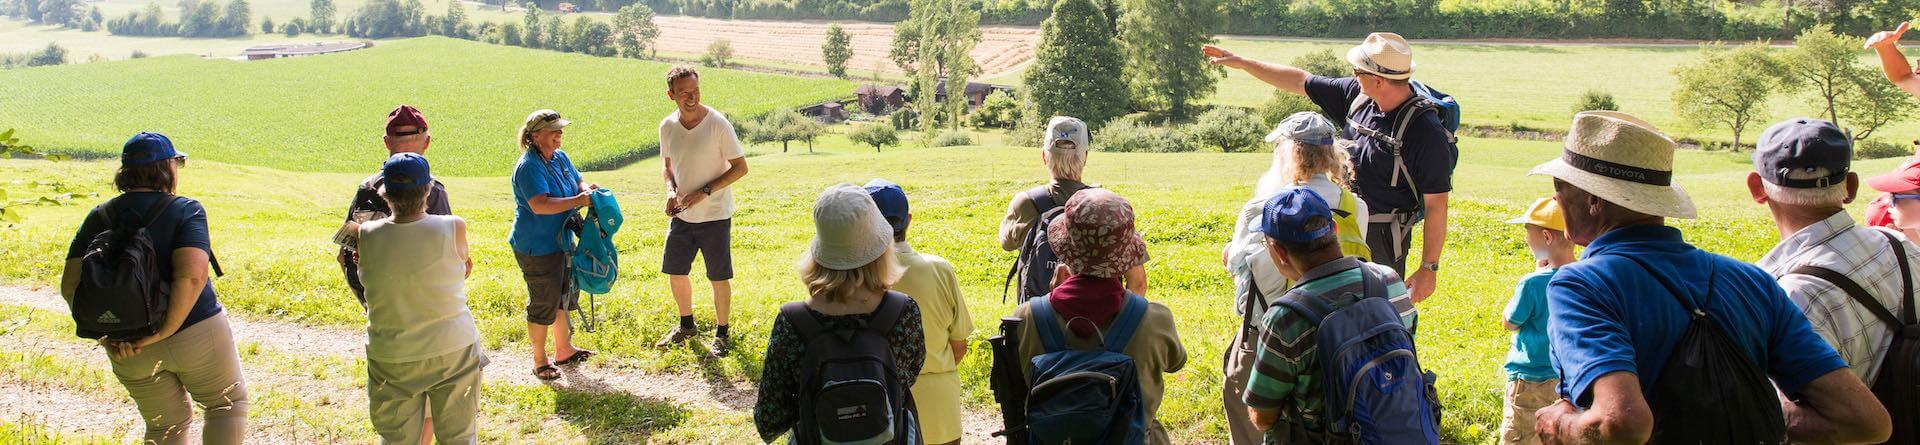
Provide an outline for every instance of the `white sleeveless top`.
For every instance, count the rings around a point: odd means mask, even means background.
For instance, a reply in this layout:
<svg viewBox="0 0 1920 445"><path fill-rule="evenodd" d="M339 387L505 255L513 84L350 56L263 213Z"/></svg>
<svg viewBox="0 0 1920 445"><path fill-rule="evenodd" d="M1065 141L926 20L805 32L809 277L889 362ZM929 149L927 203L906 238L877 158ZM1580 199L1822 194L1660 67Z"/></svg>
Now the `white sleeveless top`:
<svg viewBox="0 0 1920 445"><path fill-rule="evenodd" d="M465 264L457 252L455 216L429 215L421 220L399 225L386 218L360 226L359 275L364 285L368 315L368 342L366 348L369 360L392 363L413 362L452 353L476 344L479 337L464 294Z"/></svg>

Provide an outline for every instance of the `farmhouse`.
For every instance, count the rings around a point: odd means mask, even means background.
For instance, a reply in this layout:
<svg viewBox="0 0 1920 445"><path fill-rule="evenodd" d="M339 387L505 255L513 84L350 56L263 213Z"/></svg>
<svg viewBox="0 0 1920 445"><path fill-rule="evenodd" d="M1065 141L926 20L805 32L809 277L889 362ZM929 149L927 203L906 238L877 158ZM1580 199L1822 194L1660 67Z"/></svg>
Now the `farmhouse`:
<svg viewBox="0 0 1920 445"><path fill-rule="evenodd" d="M276 44L258 45L247 48L243 51L243 56L248 60L259 60L328 54L363 49L373 46L372 42L363 41L359 42L323 42L296 44Z"/></svg>
<svg viewBox="0 0 1920 445"><path fill-rule="evenodd" d="M989 95L995 93L1012 94L1013 90L1011 86L973 82L969 82L964 86L963 95L966 99L969 111L982 105ZM946 103L948 96L947 81L943 78L936 86L935 102Z"/></svg>
<svg viewBox="0 0 1920 445"><path fill-rule="evenodd" d="M863 85L856 90L857 98L860 108L869 114L882 115L903 107L908 101L904 87L897 86Z"/></svg>
<svg viewBox="0 0 1920 445"><path fill-rule="evenodd" d="M842 103L834 101L830 101L804 107L798 111L803 115L809 117L822 124L831 124L841 122L847 120L849 116L847 111Z"/></svg>

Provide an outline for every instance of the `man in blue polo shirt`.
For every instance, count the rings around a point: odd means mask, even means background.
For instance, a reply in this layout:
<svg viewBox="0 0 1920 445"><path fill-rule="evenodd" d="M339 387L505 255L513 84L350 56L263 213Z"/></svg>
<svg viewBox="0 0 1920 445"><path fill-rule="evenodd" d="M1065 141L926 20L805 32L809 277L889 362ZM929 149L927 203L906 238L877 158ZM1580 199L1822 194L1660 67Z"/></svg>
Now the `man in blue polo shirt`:
<svg viewBox="0 0 1920 445"><path fill-rule="evenodd" d="M1619 112L1587 112L1576 115L1561 157L1534 168L1531 173L1552 176L1571 242L1587 246L1582 260L1560 270L1550 282L1548 295L1551 317L1548 330L1563 399L1538 412L1538 433L1545 443L1643 443L1655 435L1696 426L1674 421L1708 413L1675 411L1676 400L1704 396L1698 393L1667 393L1661 379L1691 323L1698 323L1680 301L1697 306L1747 358L1787 397L1779 402L1788 437L1795 441L1863 443L1883 441L1891 429L1887 413L1829 345L1812 331L1806 319L1766 271L1739 261L1702 251L1685 242L1679 230L1665 225L1665 217L1692 218L1696 214L1688 196L1671 182L1675 142L1644 121ZM1756 432L1779 427L1755 423ZM1769 408L1739 405L1731 411ZM1724 376L1737 376L1738 369L1727 369Z"/></svg>

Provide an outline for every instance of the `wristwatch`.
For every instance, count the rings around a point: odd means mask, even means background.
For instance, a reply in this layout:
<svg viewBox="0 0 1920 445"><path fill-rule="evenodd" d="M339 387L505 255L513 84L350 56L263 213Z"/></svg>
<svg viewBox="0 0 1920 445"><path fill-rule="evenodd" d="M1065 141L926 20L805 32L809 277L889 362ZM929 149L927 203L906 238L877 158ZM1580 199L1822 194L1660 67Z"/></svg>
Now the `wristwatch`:
<svg viewBox="0 0 1920 445"><path fill-rule="evenodd" d="M1428 271L1437 273L1440 269L1439 263L1435 262L1428 262L1422 263L1419 267Z"/></svg>
<svg viewBox="0 0 1920 445"><path fill-rule="evenodd" d="M711 195L711 187L710 185L708 186L703 186L701 189L702 194Z"/></svg>

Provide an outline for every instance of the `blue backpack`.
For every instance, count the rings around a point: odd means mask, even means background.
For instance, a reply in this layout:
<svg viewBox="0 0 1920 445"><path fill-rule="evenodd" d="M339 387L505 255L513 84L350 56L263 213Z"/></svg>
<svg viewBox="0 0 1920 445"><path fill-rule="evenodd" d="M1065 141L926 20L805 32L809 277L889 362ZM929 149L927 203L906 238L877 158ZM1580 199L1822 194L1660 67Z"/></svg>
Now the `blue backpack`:
<svg viewBox="0 0 1920 445"><path fill-rule="evenodd" d="M1102 338L1103 350L1080 350L1068 348L1066 334L1047 298L1031 299L1033 321L1046 352L1032 358L1032 378L1026 406L1027 432L1031 444L1143 444L1146 431L1146 414L1135 361L1123 352L1147 311L1148 302L1142 297L1129 293L1125 296L1125 305ZM1067 321L1088 321L1082 317Z"/></svg>
<svg viewBox="0 0 1920 445"><path fill-rule="evenodd" d="M590 192L591 206L588 210L579 235L578 242L571 256L572 277L578 290L590 294L607 294L617 279L618 253L610 237L621 227L623 220L621 211L612 191L602 188Z"/></svg>
<svg viewBox="0 0 1920 445"><path fill-rule="evenodd" d="M1369 266L1362 266L1364 297L1350 306L1335 310L1322 298L1290 293L1275 302L1315 322L1317 329L1317 347L1323 385L1323 403L1330 441L1366 444L1437 444L1439 409L1433 387L1434 376L1419 367L1411 334L1386 296L1383 282Z"/></svg>

